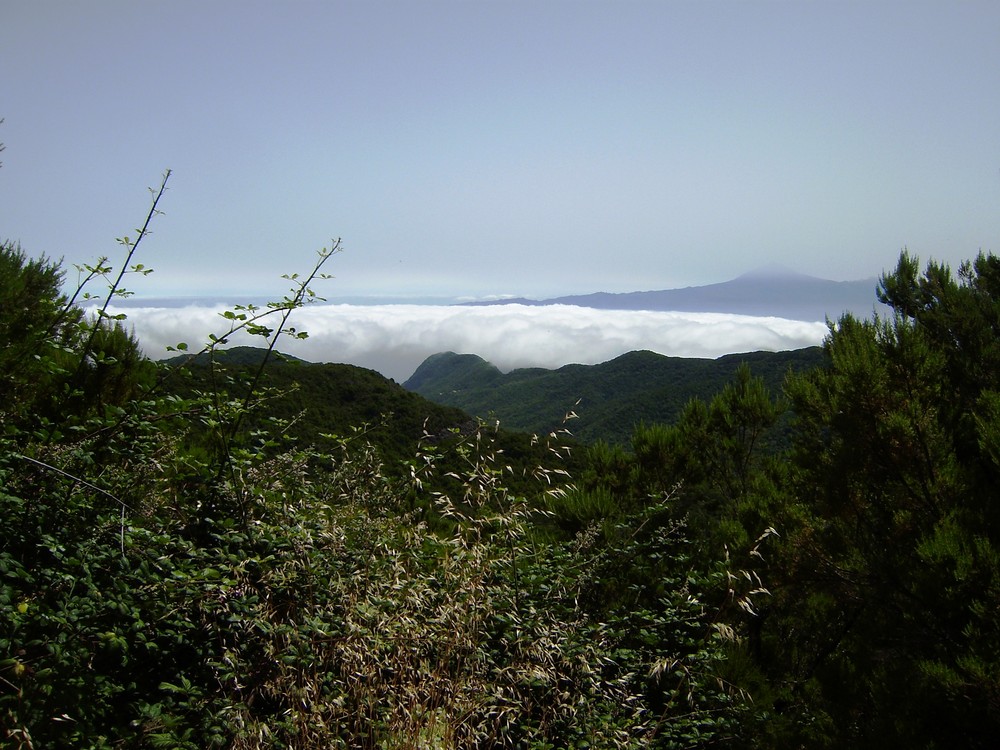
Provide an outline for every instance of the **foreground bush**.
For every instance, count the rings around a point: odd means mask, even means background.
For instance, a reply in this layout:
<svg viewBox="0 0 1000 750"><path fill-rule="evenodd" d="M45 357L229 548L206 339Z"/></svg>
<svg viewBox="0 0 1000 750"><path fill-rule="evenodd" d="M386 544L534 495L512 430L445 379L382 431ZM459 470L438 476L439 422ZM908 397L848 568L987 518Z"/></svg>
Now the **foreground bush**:
<svg viewBox="0 0 1000 750"><path fill-rule="evenodd" d="M743 694L717 678L733 630L720 626L720 609L738 603L735 590L721 603L715 594L732 578L723 564L697 564L666 497L636 508L599 532L594 526L567 540L543 542L534 520L544 495L562 493L558 464L537 469L533 494L513 494L503 456L486 427L429 443L410 463L406 480L386 471L377 452L356 436L299 445L284 439L280 421L271 430L247 429L249 414L259 426L267 397L264 366L240 381L220 377L211 388L178 397L169 385L178 372L145 361L107 303L122 292L123 272L148 273L132 260L166 184L166 178L136 239L122 238L127 260L117 275L104 259L84 269L86 282L108 281L96 318L85 316L75 303L87 294L60 295L58 264L28 260L17 246L4 245L1 260L35 313L21 329L3 312L4 422L0 445L0 514L6 526L0 545L0 729L6 746L117 748L693 747L733 737L748 705ZM270 353L281 335L304 336L288 325L289 314L315 296L310 288L336 245L276 304L235 308L224 315L228 331L212 337L203 351L210 356L238 330L262 337ZM435 530L407 512L421 493L437 509Z"/></svg>

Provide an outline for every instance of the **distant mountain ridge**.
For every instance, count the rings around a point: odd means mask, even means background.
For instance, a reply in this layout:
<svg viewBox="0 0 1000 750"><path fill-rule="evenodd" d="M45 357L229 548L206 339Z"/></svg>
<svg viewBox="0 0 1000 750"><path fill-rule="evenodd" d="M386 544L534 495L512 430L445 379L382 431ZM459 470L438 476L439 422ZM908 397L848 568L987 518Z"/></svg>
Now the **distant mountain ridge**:
<svg viewBox="0 0 1000 750"><path fill-rule="evenodd" d="M809 321L836 320L847 311L860 318L870 318L875 310L882 313L889 309L876 301L877 279L838 282L798 273L784 267L771 265L757 269L726 282L666 290L619 293L600 292L536 300L522 298L464 303L471 305L517 304L539 306L560 304L601 309L728 313Z"/></svg>
<svg viewBox="0 0 1000 750"><path fill-rule="evenodd" d="M254 372L266 360L267 364L260 386L275 389L266 400L266 406L248 417L247 423L252 429L268 424L267 419L276 417L290 421L284 433L306 445L331 444L320 436L324 434L352 435L355 428L364 428L364 437L378 447L383 458L395 463L412 458L425 431L435 434L468 424L472 418L459 409L430 401L369 369L347 364L310 362L286 354L249 345L217 350L211 358L205 353L193 357L182 355L159 363L165 368L187 365L188 376L170 379L167 384L177 394L188 398L196 390L211 390L217 383L209 377L208 365L211 360L231 374ZM245 384L241 382L233 387L236 394L245 394Z"/></svg>
<svg viewBox="0 0 1000 750"><path fill-rule="evenodd" d="M559 428L565 415L572 409L580 416L567 426L580 441L589 442L600 439L613 443L627 444L637 423L672 423L686 402L695 396L708 400L732 380L740 363L747 362L753 374L761 376L774 394L779 394L786 373L818 367L824 360L820 346L791 351L733 354L714 359L670 357L647 351L634 351L597 365L568 365L555 370L539 368L517 369L505 374L482 358L472 354L440 353L429 357L402 386L430 400L484 418L495 416L506 429L543 433Z"/></svg>

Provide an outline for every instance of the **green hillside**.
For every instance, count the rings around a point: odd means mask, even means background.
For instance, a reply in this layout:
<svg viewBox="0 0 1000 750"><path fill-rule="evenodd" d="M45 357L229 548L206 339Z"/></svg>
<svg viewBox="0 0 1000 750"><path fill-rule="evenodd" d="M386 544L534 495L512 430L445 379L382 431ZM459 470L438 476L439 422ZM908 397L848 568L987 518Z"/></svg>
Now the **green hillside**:
<svg viewBox="0 0 1000 750"><path fill-rule="evenodd" d="M326 363L314 364L281 354L264 371L261 386L271 389L265 411L250 420L249 426L259 427L263 421L275 418L290 421L285 434L303 441L316 442L323 433L347 437L358 429L365 429L365 438L378 447L383 458L391 464L411 457L424 432L434 435L470 424L472 418L460 409L435 403L390 381L375 371L351 365ZM235 347L216 352L216 380L233 379L232 390L237 395L240 390L239 382L251 376L257 370L265 351L254 347ZM186 376L171 388L184 396L196 390L213 387L213 375L206 357L192 359ZM165 365L175 366L186 358L170 359Z"/></svg>
<svg viewBox="0 0 1000 750"><path fill-rule="evenodd" d="M408 472L408 464L425 443L440 447L470 434L478 427L476 418L456 407L435 403L372 370L348 364L313 363L275 352L263 369L257 388L266 394L258 407L245 416L243 432L273 432L277 424L283 436L301 445L324 453L344 440L374 447L387 475L399 477ZM239 399L260 367L266 353L265 349L243 346L214 352L211 358L206 355L176 357L160 364L177 372L167 381L169 392L188 399L196 394L224 390L230 399ZM511 468L509 480L511 487L521 489L532 467L547 459L544 448L530 434L505 427L494 431L497 446ZM576 453L566 457L566 469L580 468ZM442 459L447 469L456 468L451 458ZM434 486L440 490L444 485L439 477Z"/></svg>
<svg viewBox="0 0 1000 750"><path fill-rule="evenodd" d="M599 441L573 452L556 437L503 433L353 366L263 362L259 350L220 352L218 338L186 366L149 362L118 317L89 315L60 292L61 268L0 243L0 394L0 747L113 749L528 748L993 748L1000 728L1000 512L1000 259L982 254L958 271L903 256L878 293L895 315L875 322L843 315L819 350L677 362L638 351L600 366L501 373L475 357L438 356L415 379L421 387L473 392L485 382L527 410L549 407L553 421L578 398L583 416L647 420L625 446ZM275 332L261 309L232 310L233 329L256 331L273 350L333 251L326 251L276 309L285 316ZM718 389L708 400L691 398L670 425L654 424L652 410L697 389ZM773 391L785 371L797 369L778 401Z"/></svg>
<svg viewBox="0 0 1000 750"><path fill-rule="evenodd" d="M668 357L647 351L631 352L599 365L568 365L553 371L539 368L518 369L506 374L476 355L443 353L429 357L403 386L437 403L456 407L476 416L495 415L508 429L541 432L556 428L571 409L579 416L570 426L575 437L587 443L599 439L618 444L627 444L637 423L671 423L690 398L708 399L733 378L741 362L749 365L754 375L762 377L770 390L777 394L788 371L805 371L823 361L819 346L794 351L736 354L714 359Z"/></svg>
<svg viewBox="0 0 1000 750"><path fill-rule="evenodd" d="M278 365L287 363L304 364L313 364L307 361L282 352L275 352L268 358L267 350L259 347L247 346L234 346L227 349L219 349L210 354L206 352L190 355L186 354L177 356L161 361L165 364L170 365L188 364L207 365L214 361L228 365L238 365L257 366L266 361L271 365Z"/></svg>

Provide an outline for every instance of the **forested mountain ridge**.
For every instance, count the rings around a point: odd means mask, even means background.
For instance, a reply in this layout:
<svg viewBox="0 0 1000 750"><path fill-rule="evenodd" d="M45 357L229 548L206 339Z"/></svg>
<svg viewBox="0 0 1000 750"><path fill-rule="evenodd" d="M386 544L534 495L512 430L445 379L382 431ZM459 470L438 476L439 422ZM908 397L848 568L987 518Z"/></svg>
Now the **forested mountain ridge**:
<svg viewBox="0 0 1000 750"><path fill-rule="evenodd" d="M386 473L395 477L403 473L424 442L439 445L476 430L478 419L459 408L435 402L369 369L349 364L310 362L273 351L258 386L266 396L261 408L247 416L245 430L267 430L271 424L282 424L282 435L314 450L324 450L342 440L358 440L376 448ZM187 398L198 392L218 387L218 381L246 381L268 356L265 348L239 346L214 352L213 356L176 357L161 363L162 368L184 366L184 377L173 382L169 392ZM532 444L532 435L501 425L493 435L499 449L503 451L515 475L510 479L515 487L531 462L542 460L542 451ZM568 466L573 467L574 459L567 456Z"/></svg>
<svg viewBox="0 0 1000 750"><path fill-rule="evenodd" d="M208 336L206 365L161 366L146 359L118 316L88 314L60 292L61 267L5 242L0 251L0 355L0 707L0 746L114 750L236 748L602 748L994 748L1000 725L1000 512L1000 258L982 253L957 272L931 261L923 272L905 252L878 292L894 316L873 321L841 316L822 345L822 364L788 376L780 399L745 360L711 399L691 398L672 424L641 424L626 447L595 441L567 476L563 434L539 434L529 461L516 461L492 423L445 429L401 462L386 460L366 429L328 444L324 434L287 438L318 400L343 407L372 393L420 406L419 397L392 391L377 375L259 357L243 364L225 363L224 337ZM272 354L282 335L303 335L286 324L334 251L323 251L310 274L291 276L293 293L267 309L238 306L224 314L232 328L265 337ZM594 399L643 379L656 357L639 351L621 359ZM466 358L454 387L498 375L481 361ZM107 300L119 292L104 260L84 270L109 282ZM127 268L143 236L125 243ZM305 403L280 403L286 393L305 395ZM770 436L786 429L777 453ZM446 356L429 368L446 374Z"/></svg>
<svg viewBox="0 0 1000 750"><path fill-rule="evenodd" d="M269 353L265 348L250 346L233 346L210 353L204 352L197 354L183 354L160 360L165 365L207 365L213 362L231 365L259 366L266 362L272 365L278 365L289 363L308 365L313 363L283 352L276 351Z"/></svg>
<svg viewBox="0 0 1000 750"><path fill-rule="evenodd" d="M477 416L495 415L507 429L541 432L556 428L571 409L578 417L570 427L575 437L584 442L599 440L626 445L638 423L671 423L690 398L708 399L732 379L741 364L748 364L753 374L762 377L769 390L778 395L788 372L800 372L823 363L820 346L782 352L758 352L728 355L715 359L669 357L647 351L634 351L597 365L569 365L553 370L538 368L518 369L505 374L478 356L468 354L440 353L427 359L403 385L433 401L456 407Z"/></svg>
<svg viewBox="0 0 1000 750"><path fill-rule="evenodd" d="M333 363L313 363L275 352L272 361L264 371L260 385L269 389L266 409L249 422L256 426L264 419L287 420L285 434L309 444L320 442L323 433L346 437L362 429L366 439L378 447L384 460L391 466L411 457L425 434L436 435L451 430L467 429L473 418L459 408L433 402L414 392L408 390L372 370L352 365ZM192 358L176 357L163 363L164 367L175 367L182 363L187 365L187 376L172 385L173 392L187 396L197 389L212 387L211 366L231 377L247 376L263 363L267 351L261 348L244 346L217 351L211 363L206 355Z"/></svg>

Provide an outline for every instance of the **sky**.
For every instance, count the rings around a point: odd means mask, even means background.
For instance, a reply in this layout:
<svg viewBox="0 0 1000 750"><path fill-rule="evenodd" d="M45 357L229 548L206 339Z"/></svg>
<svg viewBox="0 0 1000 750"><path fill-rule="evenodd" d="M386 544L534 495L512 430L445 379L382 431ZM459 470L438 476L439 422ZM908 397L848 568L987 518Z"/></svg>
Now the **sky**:
<svg viewBox="0 0 1000 750"><path fill-rule="evenodd" d="M77 280L73 267L106 256L121 265L120 237L134 235L166 170L172 170L160 210L135 259L155 272L127 280L139 306L131 317L152 356L166 335L179 333L172 322L201 320L210 307L166 314L151 301L163 298L274 299L288 291L282 274L309 272L319 250L339 238L343 248L326 269L336 277L316 287L341 317L310 312L328 360L383 363L375 368L402 378L423 345L471 351L506 362L566 361L586 361L627 346L681 354L690 335L714 339L701 350L766 348L751 331L770 330L771 349L793 340L817 343L823 333L787 338L784 322L744 320L710 328L691 316L670 318L668 342L643 319L588 313L574 326L552 311L532 315L510 306L503 320L377 304L655 290L721 282L770 263L833 280L870 279L893 267L902 249L953 265L1000 245L1000 2L876 2L485 0L268 1L0 0L0 239L17 241L28 254L63 258L70 286Z"/></svg>
<svg viewBox="0 0 1000 750"><path fill-rule="evenodd" d="M837 281L872 277L893 266L901 249L955 263L1000 245L1000 4L993 2L669 2L371 0L352 2L2 0L0 9L0 142L0 236L73 264L120 251L114 240L140 225L164 170L174 171L141 261L156 271L134 289L149 296L283 293L282 274L307 271L317 250L342 237L329 298L546 297L586 292L662 289L724 281L768 262Z"/></svg>

